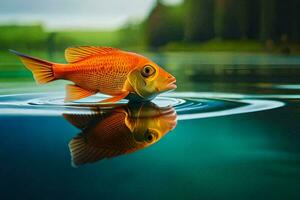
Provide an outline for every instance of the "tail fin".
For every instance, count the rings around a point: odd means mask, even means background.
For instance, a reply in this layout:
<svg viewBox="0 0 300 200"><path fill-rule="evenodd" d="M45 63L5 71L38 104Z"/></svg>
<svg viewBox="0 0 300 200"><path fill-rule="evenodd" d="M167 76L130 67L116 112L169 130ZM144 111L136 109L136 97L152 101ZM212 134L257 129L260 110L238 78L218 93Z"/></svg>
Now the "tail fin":
<svg viewBox="0 0 300 200"><path fill-rule="evenodd" d="M54 63L53 63L43 60L33 57L23 54L13 50L8 50L12 53L18 56L26 67L32 72L35 79L37 83L42 84L48 83L49 82L55 80L55 78L53 72L53 67Z"/></svg>

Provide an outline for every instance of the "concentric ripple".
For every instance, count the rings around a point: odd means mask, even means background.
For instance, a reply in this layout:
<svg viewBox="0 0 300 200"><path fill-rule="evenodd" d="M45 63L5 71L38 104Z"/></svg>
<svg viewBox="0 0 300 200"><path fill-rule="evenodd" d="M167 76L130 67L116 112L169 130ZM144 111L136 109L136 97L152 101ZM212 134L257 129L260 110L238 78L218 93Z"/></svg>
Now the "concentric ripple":
<svg viewBox="0 0 300 200"><path fill-rule="evenodd" d="M201 93L191 92L189 93L169 93L156 98L153 102L160 107L164 107L171 106L175 108L178 116L178 120L186 120L202 118L214 117L245 113L254 112L278 108L285 105L283 102L275 100L266 100L268 99L246 97L238 94L206 93ZM63 98L63 93L29 93L25 94L4 95L0 96L0 115L21 115L44 116L57 116L63 113L90 113L92 107L102 106L104 104L96 103L108 97L104 95L98 95L78 101L70 103L64 103ZM128 100L124 100L116 104L104 107L107 109L113 110L118 105L126 104Z"/></svg>

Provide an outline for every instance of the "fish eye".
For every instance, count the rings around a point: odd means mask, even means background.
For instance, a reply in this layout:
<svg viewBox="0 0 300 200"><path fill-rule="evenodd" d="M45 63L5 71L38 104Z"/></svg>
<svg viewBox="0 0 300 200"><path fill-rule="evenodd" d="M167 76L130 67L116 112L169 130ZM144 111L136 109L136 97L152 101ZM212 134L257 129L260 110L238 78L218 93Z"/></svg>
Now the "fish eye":
<svg viewBox="0 0 300 200"><path fill-rule="evenodd" d="M150 142L149 143L153 141L154 139L154 134L150 132L152 131L147 130L145 134L145 138L146 142Z"/></svg>
<svg viewBox="0 0 300 200"><path fill-rule="evenodd" d="M150 65L145 65L147 66L144 66L141 73L143 77L147 77L145 78L149 77L154 74L156 70L155 69L154 67Z"/></svg>
<svg viewBox="0 0 300 200"><path fill-rule="evenodd" d="M152 141L153 137L152 135L148 135L147 138L148 141Z"/></svg>

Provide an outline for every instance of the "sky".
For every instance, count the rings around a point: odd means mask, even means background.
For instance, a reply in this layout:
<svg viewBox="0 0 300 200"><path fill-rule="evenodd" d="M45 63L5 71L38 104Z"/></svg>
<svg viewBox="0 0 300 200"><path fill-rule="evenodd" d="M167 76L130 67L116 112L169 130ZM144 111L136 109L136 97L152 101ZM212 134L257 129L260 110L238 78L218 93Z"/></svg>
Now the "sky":
<svg viewBox="0 0 300 200"><path fill-rule="evenodd" d="M155 4L156 0L0 0L0 24L29 24L42 23L45 27L45 28L50 30L83 28L90 29L116 29L128 22L140 21L146 17ZM181 3L183 0L163 0L167 4L174 4Z"/></svg>

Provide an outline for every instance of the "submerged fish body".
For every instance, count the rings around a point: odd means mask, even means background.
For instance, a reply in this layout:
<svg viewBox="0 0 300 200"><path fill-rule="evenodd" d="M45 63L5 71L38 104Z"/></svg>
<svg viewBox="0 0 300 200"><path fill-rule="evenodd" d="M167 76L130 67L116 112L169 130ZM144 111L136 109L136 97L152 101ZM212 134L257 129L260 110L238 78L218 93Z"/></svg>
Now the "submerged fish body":
<svg viewBox="0 0 300 200"><path fill-rule="evenodd" d="M65 101L72 101L87 97L97 93L109 94L113 97L102 102L116 102L126 97L130 94L135 94L141 99L150 100L160 93L177 88L175 84L176 80L172 75L165 71L155 63L143 56L138 54L124 51L109 47L93 47L83 46L65 49L65 57L69 64L59 64L46 61L25 55L15 51L10 51L18 56L27 68L31 70L37 82L43 84L56 80L61 79L72 81L75 85L67 85L66 90L66 96Z"/></svg>
<svg viewBox="0 0 300 200"><path fill-rule="evenodd" d="M138 105L126 105L109 111L99 108L98 107L95 113L90 115L64 114L65 119L78 128L82 130L80 134L72 139L69 144L73 165L76 166L82 165L88 163L92 163L105 158L110 158L124 154L131 153L149 146L157 142L168 132L175 128L177 121L177 116L175 111L172 107L164 108L160 108L150 102Z"/></svg>

